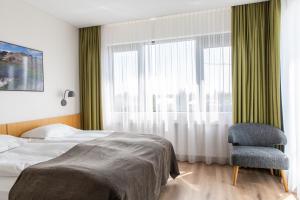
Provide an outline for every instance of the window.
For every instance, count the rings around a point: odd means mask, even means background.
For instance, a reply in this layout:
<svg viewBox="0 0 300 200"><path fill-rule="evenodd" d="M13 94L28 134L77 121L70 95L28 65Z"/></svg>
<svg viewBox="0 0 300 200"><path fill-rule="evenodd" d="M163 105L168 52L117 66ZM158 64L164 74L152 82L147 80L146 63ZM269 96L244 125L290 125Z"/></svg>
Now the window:
<svg viewBox="0 0 300 200"><path fill-rule="evenodd" d="M183 40L185 41L169 42L165 42L145 45L145 67L147 74L148 80L147 80L149 88L147 90L153 97L153 111L161 111L166 110L170 112L175 111L186 111L187 98L190 88L197 87L196 78L196 49L195 40Z"/></svg>
<svg viewBox="0 0 300 200"><path fill-rule="evenodd" d="M122 51L120 52L115 52L113 55L113 59L114 63L113 68L114 84L114 92L115 110L131 111L127 109L131 107L125 107L122 105L127 105L130 103L134 104L137 103L139 93L138 88L138 51ZM125 80L128 84L122 84Z"/></svg>
<svg viewBox="0 0 300 200"><path fill-rule="evenodd" d="M227 46L221 47L207 48L203 49L204 57L203 61L204 63L204 79L202 83L206 85L206 90L207 106L206 110L227 112L231 111L231 48Z"/></svg>
<svg viewBox="0 0 300 200"><path fill-rule="evenodd" d="M143 43L127 45L123 45L111 47L113 55L113 65L114 112L129 112L132 110L142 112L231 112L231 57L230 34L220 34L217 38L214 34L213 41L210 36L205 36L193 38L176 40L154 41L150 43Z"/></svg>

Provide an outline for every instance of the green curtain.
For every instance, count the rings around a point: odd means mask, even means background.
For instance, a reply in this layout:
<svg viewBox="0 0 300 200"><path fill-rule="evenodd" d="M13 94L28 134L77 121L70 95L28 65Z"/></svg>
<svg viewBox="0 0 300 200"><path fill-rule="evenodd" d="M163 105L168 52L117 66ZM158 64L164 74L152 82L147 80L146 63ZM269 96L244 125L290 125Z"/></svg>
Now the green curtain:
<svg viewBox="0 0 300 200"><path fill-rule="evenodd" d="M89 27L79 29L79 59L80 75L81 109L81 125L83 129L88 130L98 130L102 128L101 103L101 90L100 83L101 85L100 70L100 27Z"/></svg>
<svg viewBox="0 0 300 200"><path fill-rule="evenodd" d="M272 125L278 128L282 128L281 119L281 106L280 83L280 0L269 0L271 1L237 6L232 7L232 44L233 98L233 119L234 123L243 123L247 122L254 123L263 123Z"/></svg>

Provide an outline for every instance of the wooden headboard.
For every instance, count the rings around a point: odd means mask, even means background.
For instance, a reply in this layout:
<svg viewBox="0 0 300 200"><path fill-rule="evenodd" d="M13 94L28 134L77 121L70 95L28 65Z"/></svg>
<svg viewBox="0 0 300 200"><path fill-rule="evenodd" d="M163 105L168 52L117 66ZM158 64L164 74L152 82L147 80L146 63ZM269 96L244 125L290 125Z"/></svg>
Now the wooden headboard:
<svg viewBox="0 0 300 200"><path fill-rule="evenodd" d="M34 128L36 128L43 125L47 125L51 124L60 123L68 125L76 128L80 128L80 114L76 114L72 115L69 115L56 117L43 119L28 121L14 123L4 124L0 125L0 134L6 134L15 136L19 136L23 134L25 132Z"/></svg>
<svg viewBox="0 0 300 200"><path fill-rule="evenodd" d="M7 128L6 124L2 124L4 125L0 125L0 134L7 134L7 131L6 126Z"/></svg>

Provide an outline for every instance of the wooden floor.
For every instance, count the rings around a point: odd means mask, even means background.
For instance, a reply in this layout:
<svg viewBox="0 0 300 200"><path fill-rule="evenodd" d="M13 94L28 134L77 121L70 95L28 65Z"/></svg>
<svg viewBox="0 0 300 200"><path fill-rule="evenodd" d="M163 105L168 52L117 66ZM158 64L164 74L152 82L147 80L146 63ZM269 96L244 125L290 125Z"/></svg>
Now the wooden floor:
<svg viewBox="0 0 300 200"><path fill-rule="evenodd" d="M231 178L232 174L232 169L230 166L216 165L206 165L201 163L197 164L179 163L181 175L174 180L173 179L169 179L167 186L163 187L160 198L160 200L296 200L295 196L291 193L286 193L280 181L280 178L275 176L271 176L269 170L264 170L246 169L242 168L240 169L237 181L237 186L232 186Z"/></svg>

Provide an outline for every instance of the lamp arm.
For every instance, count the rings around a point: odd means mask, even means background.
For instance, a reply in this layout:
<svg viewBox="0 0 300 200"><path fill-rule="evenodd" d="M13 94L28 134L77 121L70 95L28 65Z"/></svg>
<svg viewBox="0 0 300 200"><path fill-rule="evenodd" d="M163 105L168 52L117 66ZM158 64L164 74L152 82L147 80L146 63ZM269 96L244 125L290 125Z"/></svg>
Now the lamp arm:
<svg viewBox="0 0 300 200"><path fill-rule="evenodd" d="M65 98L66 93L70 91L71 90L65 90L63 98L64 100Z"/></svg>

